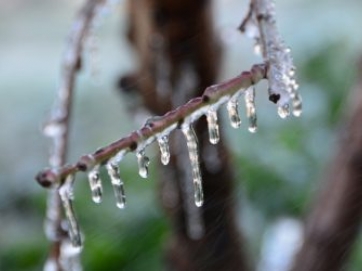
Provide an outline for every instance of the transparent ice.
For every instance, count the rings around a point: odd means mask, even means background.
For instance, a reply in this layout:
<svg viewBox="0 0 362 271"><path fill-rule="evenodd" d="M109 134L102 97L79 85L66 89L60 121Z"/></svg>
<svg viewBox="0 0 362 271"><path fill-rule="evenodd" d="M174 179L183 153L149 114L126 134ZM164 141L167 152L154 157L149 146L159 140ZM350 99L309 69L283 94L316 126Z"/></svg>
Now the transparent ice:
<svg viewBox="0 0 362 271"><path fill-rule="evenodd" d="M169 163L170 159L170 153L168 136L167 135L163 135L157 138L157 139L159 146L161 154L161 161L163 165L167 165Z"/></svg>
<svg viewBox="0 0 362 271"><path fill-rule="evenodd" d="M216 144L218 143L220 139L218 122L217 111L214 109L209 109L206 115L207 119L209 136L209 140L211 144Z"/></svg>
<svg viewBox="0 0 362 271"><path fill-rule="evenodd" d="M238 109L238 97L233 97L235 98L231 98L227 103L227 110L230 122L232 127L235 128L239 128L241 124L241 120L239 116Z"/></svg>
<svg viewBox="0 0 362 271"><path fill-rule="evenodd" d="M194 196L195 204L197 207L201 207L203 203L203 197L202 184L201 171L199 165L199 155L197 139L195 132L191 126L187 125L187 126L182 127L182 132L183 132L186 139L191 165L193 182L194 186Z"/></svg>
<svg viewBox="0 0 362 271"><path fill-rule="evenodd" d="M246 108L246 114L248 118L249 122L249 128L248 128L250 132L255 133L257 130L257 120L255 104L255 90L254 86L252 86L245 90L245 96L244 96Z"/></svg>
<svg viewBox="0 0 362 271"><path fill-rule="evenodd" d="M91 190L92 198L92 200L96 203L100 203L102 200L103 189L102 186L102 181L100 177L99 166L100 165L96 165L92 170L90 170L88 174L88 178Z"/></svg>
<svg viewBox="0 0 362 271"><path fill-rule="evenodd" d="M150 162L148 157L145 155L145 151L143 150L140 151L136 153L138 163L139 171L139 175L143 178L147 178L148 176L148 170L149 162Z"/></svg>
<svg viewBox="0 0 362 271"><path fill-rule="evenodd" d="M113 188L116 201L116 206L122 210L125 206L126 202L126 198L125 193L123 180L121 178L119 172L119 167L117 161L111 160L106 164L106 168L110 177Z"/></svg>
<svg viewBox="0 0 362 271"><path fill-rule="evenodd" d="M286 104L282 106L278 106L278 115L282 118L284 119L285 118L289 116L290 114L289 104Z"/></svg>

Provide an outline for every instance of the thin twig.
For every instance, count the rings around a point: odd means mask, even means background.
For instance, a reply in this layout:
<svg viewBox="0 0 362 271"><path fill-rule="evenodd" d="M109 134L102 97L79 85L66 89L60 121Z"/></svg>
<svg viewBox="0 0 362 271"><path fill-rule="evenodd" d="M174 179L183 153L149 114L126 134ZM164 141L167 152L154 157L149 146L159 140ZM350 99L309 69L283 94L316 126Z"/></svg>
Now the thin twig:
<svg viewBox="0 0 362 271"><path fill-rule="evenodd" d="M38 173L36 177L37 181L44 187L58 187L63 183L65 178L69 175L81 171L86 171L98 164L104 164L118 153L122 151L126 152L139 150L144 148L155 140L157 135L168 132L181 126L183 122L193 121L200 117L203 113L202 109L206 109L211 105L224 102L239 90L244 90L265 78L267 73L265 64L259 64L252 67L251 71L247 71L242 73L236 77L221 83L206 88L203 95L192 99L187 103L167 113L161 117L157 117L146 123L143 127L127 136L116 141L105 147L98 150L92 154L84 155L74 164L69 165L56 169L46 169Z"/></svg>
<svg viewBox="0 0 362 271"><path fill-rule="evenodd" d="M49 165L53 168L59 168L65 164L66 160L68 145L69 124L71 112L73 93L75 83L76 73L81 69L81 57L85 41L97 12L97 9L105 0L88 0L83 6L78 14L70 32L65 53L62 64L61 73L60 84L50 120L44 127L44 134L52 139L49 161ZM63 217L61 201L57 190L53 189L48 193L48 200L45 226L48 239L52 242L52 248L46 266L52 265L57 270L64 270L69 263L65 263L62 254L62 244L68 237L67 233L61 225Z"/></svg>

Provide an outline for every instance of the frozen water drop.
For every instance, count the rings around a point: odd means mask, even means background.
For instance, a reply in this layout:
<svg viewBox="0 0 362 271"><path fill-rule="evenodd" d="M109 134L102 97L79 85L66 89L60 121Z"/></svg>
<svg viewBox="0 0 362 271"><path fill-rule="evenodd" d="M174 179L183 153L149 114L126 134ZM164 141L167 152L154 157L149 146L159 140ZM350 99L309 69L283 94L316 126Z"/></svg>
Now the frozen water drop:
<svg viewBox="0 0 362 271"><path fill-rule="evenodd" d="M113 188L116 201L116 206L122 210L125 206L126 202L126 198L125 193L123 180L120 177L118 164L114 163L112 160L107 163L106 168L108 173L110 177Z"/></svg>
<svg viewBox="0 0 362 271"><path fill-rule="evenodd" d="M207 113L207 121L208 125L209 139L211 144L216 144L218 143L220 139L218 122L217 111L213 109L210 109Z"/></svg>
<svg viewBox="0 0 362 271"><path fill-rule="evenodd" d="M301 116L302 112L302 99L300 95L298 94L300 93L295 93L295 95L292 99L293 111L293 115L297 117Z"/></svg>
<svg viewBox="0 0 362 271"><path fill-rule="evenodd" d="M74 178L75 178L73 174L69 175L68 175L62 186L59 189L59 193L62 203L64 209L65 215L68 221L69 229L69 237L72 243L73 247L80 247L82 246L82 242L81 237L79 226L75 215L72 201L74 196L73 193Z"/></svg>
<svg viewBox="0 0 362 271"><path fill-rule="evenodd" d="M144 150L141 150L136 154L138 163L139 170L139 174L142 178L146 178L148 177L148 173L149 159L145 154Z"/></svg>
<svg viewBox="0 0 362 271"><path fill-rule="evenodd" d="M99 169L99 165L96 165L88 174L88 178L91 190L92 198L92 200L96 203L100 203L102 200L102 196L103 192L102 183L100 176Z"/></svg>
<svg viewBox="0 0 362 271"><path fill-rule="evenodd" d="M169 163L170 159L170 153L168 140L168 136L164 135L157 138L160 149L161 155L161 161L163 165L167 165Z"/></svg>
<svg viewBox="0 0 362 271"><path fill-rule="evenodd" d="M232 99L228 101L227 105L227 109L231 125L234 128L239 128L241 124L241 120L239 116L238 109L238 100L236 99Z"/></svg>
<svg viewBox="0 0 362 271"><path fill-rule="evenodd" d="M286 105L278 106L278 115L282 118L284 119L285 118L289 116L290 114L289 104L284 104Z"/></svg>
<svg viewBox="0 0 362 271"><path fill-rule="evenodd" d="M249 126L248 130L253 133L255 133L257 130L257 118L255 104L255 88L252 86L245 90L245 96L244 96L246 108L246 114L248 118L249 122Z"/></svg>
<svg viewBox="0 0 362 271"><path fill-rule="evenodd" d="M203 196L202 183L201 172L199 164L199 155L197 139L195 132L191 126L186 126L182 128L182 132L184 133L186 139L189 155L191 165L193 182L194 186L194 196L195 204L197 207L201 207L203 203Z"/></svg>

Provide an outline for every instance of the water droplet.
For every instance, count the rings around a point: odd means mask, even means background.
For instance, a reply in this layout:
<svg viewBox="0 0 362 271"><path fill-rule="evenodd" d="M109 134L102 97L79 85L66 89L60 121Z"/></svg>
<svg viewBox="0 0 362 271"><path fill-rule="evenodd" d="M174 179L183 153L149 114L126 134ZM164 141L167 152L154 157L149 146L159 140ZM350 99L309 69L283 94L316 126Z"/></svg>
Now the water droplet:
<svg viewBox="0 0 362 271"><path fill-rule="evenodd" d="M278 106L278 115L282 118L284 119L285 118L289 116L290 114L289 104L285 104L281 106Z"/></svg>
<svg viewBox="0 0 362 271"><path fill-rule="evenodd" d="M241 120L239 116L238 109L238 100L233 98L229 100L227 104L227 109L231 125L234 128L239 128L241 124Z"/></svg>
<svg viewBox="0 0 362 271"><path fill-rule="evenodd" d="M197 207L201 207L203 203L203 197L202 184L201 171L199 165L199 155L197 139L195 132L191 126L186 126L182 128L182 132L183 132L186 139L189 155L192 171L193 182L194 188L194 196L195 204Z"/></svg>
<svg viewBox="0 0 362 271"><path fill-rule="evenodd" d="M208 110L207 114L206 114L208 126L209 138L211 144L216 144L218 143L220 139L218 122L217 111L213 109L209 109L211 110Z"/></svg>
<svg viewBox="0 0 362 271"><path fill-rule="evenodd" d="M125 193L123 180L120 177L118 164L111 160L106 164L106 168L108 173L110 177L113 188L116 201L116 206L122 210L125 206L126 202L126 198Z"/></svg>
<svg viewBox="0 0 362 271"><path fill-rule="evenodd" d="M102 188L102 181L100 177L99 169L99 165L98 165L93 168L93 169L89 171L88 176L88 178L91 190L92 198L92 200L96 203L100 203L102 200L103 189Z"/></svg>
<svg viewBox="0 0 362 271"><path fill-rule="evenodd" d="M169 163L170 159L170 153L168 140L168 136L164 135L157 138L160 149L161 155L161 161L163 165L167 165Z"/></svg>
<svg viewBox="0 0 362 271"><path fill-rule="evenodd" d="M244 95L245 100L246 110L246 114L248 118L249 122L249 126L248 130L253 133L255 133L257 130L257 120L255 104L255 90L254 86L252 86L245 90L245 97Z"/></svg>
<svg viewBox="0 0 362 271"><path fill-rule="evenodd" d="M73 192L73 188L75 176L73 174L69 175L68 175L62 186L59 189L59 193L62 203L64 209L65 215L68 221L69 230L68 231L70 240L71 240L73 247L81 247L82 243L80 231L78 223L76 219L72 202L74 197Z"/></svg>
<svg viewBox="0 0 362 271"><path fill-rule="evenodd" d="M142 151L137 152L136 156L137 156L139 170L139 174L142 178L146 178L148 177L148 173L149 159L145 154L144 150L140 150Z"/></svg>

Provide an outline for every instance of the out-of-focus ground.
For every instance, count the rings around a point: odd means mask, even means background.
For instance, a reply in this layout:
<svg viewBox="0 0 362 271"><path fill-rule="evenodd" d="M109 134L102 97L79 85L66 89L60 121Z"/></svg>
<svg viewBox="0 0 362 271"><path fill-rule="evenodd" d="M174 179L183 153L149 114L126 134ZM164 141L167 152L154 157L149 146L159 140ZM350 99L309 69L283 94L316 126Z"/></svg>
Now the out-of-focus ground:
<svg viewBox="0 0 362 271"><path fill-rule="evenodd" d="M232 130L226 121L223 129L227 130L227 137L222 139L228 141L234 154L235 170L240 181L235 192L239 205L240 222L259 270L285 270L289 260L288 250L273 257L273 250L279 243L292 250L300 238L300 217L307 208L309 200L318 187L318 181L335 146L338 123L342 120L348 94L354 82L356 59L362 55L362 37L359 24L362 12L362 4L358 1L320 1L277 1L278 24L287 44L291 47L298 70L298 76L304 103L304 111L301 118L279 119L273 106L264 94L267 85L260 84L257 100L259 131L254 135L249 134L245 126L238 130ZM45 207L45 192L34 180L35 173L47 165L48 141L41 135L41 127L51 109L59 76L60 61L68 32L75 14L82 1L50 0L4 1L0 2L0 246L0 270L39 270L44 262L48 245L43 234L42 226ZM128 206L122 213L115 207L112 191L105 182L105 199L100 206L92 204L85 180L76 185L76 210L86 239L83 260L85 270L119 270L120 264L123 270L159 270L162 265L163 240L167 239L167 224L158 205L155 181L157 174L151 166L150 181L144 181L137 175L136 158L129 156L121 166L122 176L126 183ZM95 67L99 72L95 78L91 76L90 49L86 50L84 68L77 83L72 123L69 161L73 161L80 155L90 152L115 140L140 126L130 122L125 109L126 104L115 90L115 83L118 76L132 70L136 59L122 35L125 13L124 2L118 5L103 16L96 31L99 62ZM262 60L253 54L252 42L238 33L236 29L246 11L248 1L230 0L215 1L215 23L217 32L224 45L224 58L220 80L232 77ZM358 242L348 270L362 270L362 243ZM156 152L149 151L151 159Z"/></svg>

